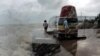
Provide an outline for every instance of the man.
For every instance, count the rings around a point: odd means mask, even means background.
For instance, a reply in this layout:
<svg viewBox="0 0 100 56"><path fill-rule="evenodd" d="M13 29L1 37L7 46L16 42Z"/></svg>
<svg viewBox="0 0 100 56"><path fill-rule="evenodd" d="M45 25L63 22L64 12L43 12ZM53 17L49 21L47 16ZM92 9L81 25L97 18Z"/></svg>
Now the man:
<svg viewBox="0 0 100 56"><path fill-rule="evenodd" d="M45 32L47 32L48 26L48 24L46 20L45 19L43 24Z"/></svg>
<svg viewBox="0 0 100 56"><path fill-rule="evenodd" d="M66 38L66 34L69 33L68 21L65 19L64 18L64 23L63 21L65 32L65 36Z"/></svg>
<svg viewBox="0 0 100 56"><path fill-rule="evenodd" d="M68 22L65 18L64 23L65 32L69 27L68 26Z"/></svg>

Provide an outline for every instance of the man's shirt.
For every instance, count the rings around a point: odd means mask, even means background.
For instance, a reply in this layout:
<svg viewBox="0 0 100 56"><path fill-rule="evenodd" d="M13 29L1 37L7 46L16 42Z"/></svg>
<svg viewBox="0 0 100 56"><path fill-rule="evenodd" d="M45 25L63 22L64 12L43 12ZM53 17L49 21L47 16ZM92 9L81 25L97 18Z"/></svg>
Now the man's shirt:
<svg viewBox="0 0 100 56"><path fill-rule="evenodd" d="M44 22L43 25L44 27L48 27L48 23Z"/></svg>
<svg viewBox="0 0 100 56"><path fill-rule="evenodd" d="M67 20L64 20L64 27L67 28L68 28L68 24Z"/></svg>

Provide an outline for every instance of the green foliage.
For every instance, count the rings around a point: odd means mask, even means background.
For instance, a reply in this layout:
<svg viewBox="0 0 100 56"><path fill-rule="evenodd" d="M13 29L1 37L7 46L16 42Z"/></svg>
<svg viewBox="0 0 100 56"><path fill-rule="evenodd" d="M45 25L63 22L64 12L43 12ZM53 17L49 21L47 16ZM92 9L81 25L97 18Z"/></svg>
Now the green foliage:
<svg viewBox="0 0 100 56"><path fill-rule="evenodd" d="M98 14L98 16L94 19L96 20L100 20L100 14Z"/></svg>
<svg viewBox="0 0 100 56"><path fill-rule="evenodd" d="M98 23L97 27L100 28L100 12L97 17L95 19Z"/></svg>

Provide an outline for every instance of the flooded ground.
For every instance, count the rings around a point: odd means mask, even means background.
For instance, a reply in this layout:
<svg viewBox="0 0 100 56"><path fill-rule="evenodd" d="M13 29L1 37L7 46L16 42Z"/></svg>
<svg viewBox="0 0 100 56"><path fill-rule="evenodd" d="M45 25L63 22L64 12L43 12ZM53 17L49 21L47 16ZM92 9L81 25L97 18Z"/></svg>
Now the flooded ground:
<svg viewBox="0 0 100 56"><path fill-rule="evenodd" d="M66 43L66 42L65 43L66 45L65 45L65 48L63 48L61 49L62 51L61 52L63 53L63 56L66 56L67 55L67 56L75 56L76 55L76 56L99 56L100 55L99 53L100 53L99 49L100 49L100 45L99 42L100 42L100 39L99 38L97 38L97 34L96 34L97 30L96 29L80 29L78 30L78 36L84 36L85 35L87 38L85 40L78 40L78 41L75 40L75 41L70 41ZM41 37L41 35L39 33L42 33L42 35L43 35L44 32L42 32L43 31L43 28L38 28L38 30L35 31L38 32L39 35L38 35L35 33L35 34L37 37ZM68 49L69 47L75 48L72 51L74 51L74 53L73 53L67 49ZM42 37L46 37L46 38L49 37L50 38L50 36L49 35L44 35L44 36L42 36ZM62 54L59 54L59 56L62 56ZM41 32L38 32L39 31L41 30ZM76 53L75 55L74 53ZM69 44L67 45L67 44ZM74 46L76 46L74 47ZM75 52L75 51L77 51ZM65 55L64 55L65 54Z"/></svg>
<svg viewBox="0 0 100 56"><path fill-rule="evenodd" d="M29 25L8 25L6 26L1 26L0 29L0 56L17 56L15 55L20 56L25 56L27 53L28 52L30 51L26 51L25 48L28 48L29 45L25 43L30 42L28 43L32 42L31 38L32 40L31 35L33 27L31 24L31 26ZM30 56L30 54L28 55Z"/></svg>
<svg viewBox="0 0 100 56"><path fill-rule="evenodd" d="M79 31L79 36L80 34L81 36L82 32L83 31L83 33L85 32L86 37L87 35L87 39L85 40L78 41L78 47L76 48L78 48L77 52L77 56L100 56L100 42L99 44L100 40L98 37L97 39L97 36L96 31L98 30L92 29L87 29L84 31L84 30L80 30Z"/></svg>
<svg viewBox="0 0 100 56"><path fill-rule="evenodd" d="M0 56L29 56L33 53L31 53L30 45L33 41L32 39L39 37L40 38L52 38L52 36L50 35L45 34L43 30L42 26L38 27L36 27L32 25L19 25L21 26L17 25L12 25L8 26L1 26L0 29ZM77 44L76 48L75 46L76 50L76 54L74 55L72 53L67 50L62 46L61 47L61 52L55 56L73 56L77 55L75 56L100 56L100 43L99 45L100 39L98 38L96 38L96 31L98 30L90 29L81 30L81 28L78 32L79 34L77 35L81 36L85 34L87 37L87 39L83 40L79 40L73 43L75 44L72 45L76 45ZM69 43L71 43L70 41Z"/></svg>

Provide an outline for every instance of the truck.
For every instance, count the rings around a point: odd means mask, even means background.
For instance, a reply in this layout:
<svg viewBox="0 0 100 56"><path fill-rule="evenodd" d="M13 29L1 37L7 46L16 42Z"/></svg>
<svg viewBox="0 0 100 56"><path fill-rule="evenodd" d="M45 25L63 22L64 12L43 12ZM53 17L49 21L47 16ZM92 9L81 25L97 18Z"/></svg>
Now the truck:
<svg viewBox="0 0 100 56"><path fill-rule="evenodd" d="M74 6L70 5L65 5L67 6L63 6L61 10L60 16L58 22L58 36L61 41L62 38L62 40L66 39L70 39L77 38L78 30L76 26L77 26L78 22L78 20L76 10ZM63 24L65 19L66 20L68 21L68 25L69 29L67 30L69 31L66 35L65 31L66 31L64 28L64 24Z"/></svg>

